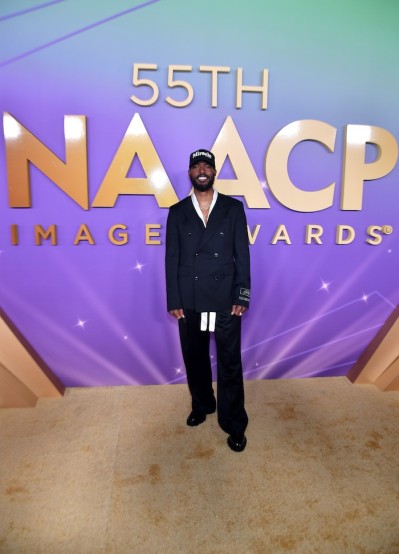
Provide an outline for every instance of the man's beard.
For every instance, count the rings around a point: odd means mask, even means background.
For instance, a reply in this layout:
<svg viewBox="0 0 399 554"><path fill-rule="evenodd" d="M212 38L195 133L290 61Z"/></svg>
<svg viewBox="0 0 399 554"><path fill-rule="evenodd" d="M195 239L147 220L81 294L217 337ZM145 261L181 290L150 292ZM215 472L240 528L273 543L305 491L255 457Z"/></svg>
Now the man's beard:
<svg viewBox="0 0 399 554"><path fill-rule="evenodd" d="M214 183L215 177L216 176L212 176L211 178L210 176L208 183L204 184L201 184L197 183L196 179L190 177L191 182L193 186L197 191L201 192L205 192L211 189Z"/></svg>

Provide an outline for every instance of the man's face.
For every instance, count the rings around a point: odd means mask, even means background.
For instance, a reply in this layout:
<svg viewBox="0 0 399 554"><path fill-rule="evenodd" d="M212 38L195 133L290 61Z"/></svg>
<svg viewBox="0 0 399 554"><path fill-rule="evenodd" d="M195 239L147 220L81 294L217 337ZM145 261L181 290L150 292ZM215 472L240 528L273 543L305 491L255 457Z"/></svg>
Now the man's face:
<svg viewBox="0 0 399 554"><path fill-rule="evenodd" d="M189 176L192 184L195 189L200 192L206 192L213 186L216 174L216 170L209 164L201 161L191 166L189 170Z"/></svg>

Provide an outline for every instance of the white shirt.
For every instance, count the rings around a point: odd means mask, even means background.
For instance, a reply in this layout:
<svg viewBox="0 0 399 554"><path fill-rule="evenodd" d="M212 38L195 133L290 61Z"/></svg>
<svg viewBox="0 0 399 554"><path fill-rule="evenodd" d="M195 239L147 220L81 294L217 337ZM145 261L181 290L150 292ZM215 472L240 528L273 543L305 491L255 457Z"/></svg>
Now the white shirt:
<svg viewBox="0 0 399 554"><path fill-rule="evenodd" d="M197 213L203 222L205 227L206 227L206 222L201 211L198 201L194 192L191 195L192 201L195 209ZM213 193L213 197L209 210L208 217L208 221L211 212L216 202L218 194L218 193L214 188Z"/></svg>

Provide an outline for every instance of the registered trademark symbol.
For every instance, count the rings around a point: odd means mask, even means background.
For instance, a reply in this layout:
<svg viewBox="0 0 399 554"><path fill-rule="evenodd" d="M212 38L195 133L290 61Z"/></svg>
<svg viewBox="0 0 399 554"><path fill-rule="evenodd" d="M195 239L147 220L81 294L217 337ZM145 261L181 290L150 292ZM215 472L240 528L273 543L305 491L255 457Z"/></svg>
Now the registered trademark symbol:
<svg viewBox="0 0 399 554"><path fill-rule="evenodd" d="M384 225L382 228L382 232L387 235L388 235L392 234L393 230L393 227L390 225Z"/></svg>

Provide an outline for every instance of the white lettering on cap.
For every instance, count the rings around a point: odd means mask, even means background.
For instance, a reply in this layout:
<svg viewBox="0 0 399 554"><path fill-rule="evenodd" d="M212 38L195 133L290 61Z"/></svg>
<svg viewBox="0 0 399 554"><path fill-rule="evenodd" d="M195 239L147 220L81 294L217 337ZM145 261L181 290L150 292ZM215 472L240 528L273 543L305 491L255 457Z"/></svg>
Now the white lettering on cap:
<svg viewBox="0 0 399 554"><path fill-rule="evenodd" d="M198 156L205 156L211 159L212 159L212 155L208 152L204 151L198 151L192 154L193 159L194 158Z"/></svg>

